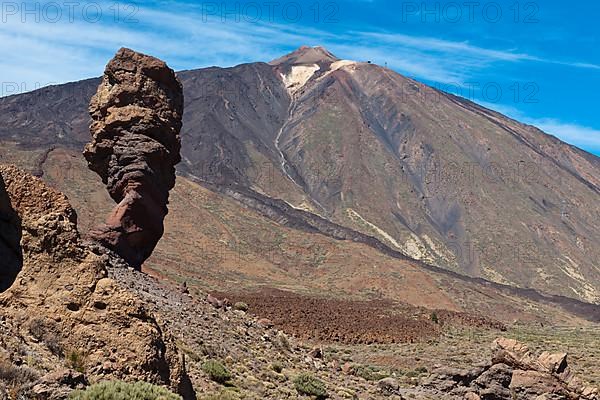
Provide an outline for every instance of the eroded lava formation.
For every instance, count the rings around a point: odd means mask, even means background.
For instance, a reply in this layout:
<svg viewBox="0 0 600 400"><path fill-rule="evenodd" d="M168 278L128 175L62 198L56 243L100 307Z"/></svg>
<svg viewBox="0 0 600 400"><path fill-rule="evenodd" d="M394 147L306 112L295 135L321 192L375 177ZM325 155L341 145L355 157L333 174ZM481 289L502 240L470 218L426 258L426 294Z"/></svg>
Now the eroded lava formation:
<svg viewBox="0 0 600 400"><path fill-rule="evenodd" d="M86 145L84 154L90 168L100 175L116 205L104 224L92 230L89 236L117 253L137 270L151 254L164 232L163 221L168 212L167 208L169 191L175 185L175 166L180 160L180 140L179 133L182 126L183 104L183 87L172 70L161 60L122 48L107 65L102 81L90 104L92 142Z"/></svg>

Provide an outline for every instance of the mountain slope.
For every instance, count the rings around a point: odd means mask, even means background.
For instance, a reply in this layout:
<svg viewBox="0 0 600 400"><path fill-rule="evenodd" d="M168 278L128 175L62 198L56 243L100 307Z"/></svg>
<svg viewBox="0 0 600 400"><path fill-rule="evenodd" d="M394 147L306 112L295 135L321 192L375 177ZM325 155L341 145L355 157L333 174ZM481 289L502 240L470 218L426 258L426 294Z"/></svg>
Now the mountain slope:
<svg viewBox="0 0 600 400"><path fill-rule="evenodd" d="M186 99L183 134L183 162L177 167L181 175L231 193L243 192L266 199L274 198L319 215L335 223L377 238L390 247L422 261L463 274L515 286L527 287L593 302L600 302L600 232L598 228L600 180L600 160L539 131L460 98L447 95L376 65L339 60L323 48L303 48L270 63L247 64L228 69L214 68L180 72ZM97 82L91 80L49 88L0 100L0 140L13 150L1 152L5 162L15 158L41 172L51 148L78 150L88 137L84 110Z"/></svg>
<svg viewBox="0 0 600 400"><path fill-rule="evenodd" d="M171 196L170 212L165 221L165 234L151 257L144 265L144 271L172 282L186 282L190 288L208 291L260 293L265 288L275 288L320 298L363 300L389 300L416 307L489 316L506 323L514 321L586 325L584 320L600 321L600 307L562 298L548 298L531 291L516 290L466 278L422 265L402 256L373 238L366 237L318 218L301 218L301 210L285 210L285 205L272 201L271 208L252 205L250 196L200 185L184 177L179 177ZM50 154L43 168L43 178L54 187L66 193L77 211L82 231L101 223L105 211L111 210L112 202L101 183L85 168L85 160L74 151L59 149Z"/></svg>

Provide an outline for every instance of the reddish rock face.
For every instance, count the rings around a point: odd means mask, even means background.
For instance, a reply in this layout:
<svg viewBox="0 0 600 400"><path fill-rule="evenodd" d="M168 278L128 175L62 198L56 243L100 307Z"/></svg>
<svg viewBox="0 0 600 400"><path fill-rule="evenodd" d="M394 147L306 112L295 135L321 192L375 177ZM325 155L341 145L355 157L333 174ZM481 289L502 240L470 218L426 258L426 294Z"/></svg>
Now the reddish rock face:
<svg viewBox="0 0 600 400"><path fill-rule="evenodd" d="M149 381L177 388L183 393L188 390L184 364L172 338L148 310L143 301L117 281L109 278L107 268L112 262L111 258L94 253L94 249L81 241L77 227L77 214L65 195L49 187L41 180L11 165L0 165L0 254L8 258L0 260L0 276L9 288L0 295L0 312L2 320L1 340L6 349L27 349L27 353L36 354L44 359L40 363L48 374L35 384L37 396L24 396L24 398L48 399L67 398L56 394L76 383L64 381L64 349L74 349L85 355L82 373L92 381L125 379ZM5 264L15 260L19 263L18 277ZM10 247L8 254L2 252L3 245ZM21 239L21 245L16 250L17 238ZM73 379L81 376L66 376Z"/></svg>
<svg viewBox="0 0 600 400"><path fill-rule="evenodd" d="M172 70L161 60L122 48L107 65L102 81L90 104L92 142L86 145L84 155L91 169L100 175L112 198L118 203L103 225L91 231L89 236L120 255L133 267L138 269L151 254L164 232L163 221L167 213L168 196L175 183L175 166L180 160L180 140L179 133L182 125L183 103L182 86Z"/></svg>

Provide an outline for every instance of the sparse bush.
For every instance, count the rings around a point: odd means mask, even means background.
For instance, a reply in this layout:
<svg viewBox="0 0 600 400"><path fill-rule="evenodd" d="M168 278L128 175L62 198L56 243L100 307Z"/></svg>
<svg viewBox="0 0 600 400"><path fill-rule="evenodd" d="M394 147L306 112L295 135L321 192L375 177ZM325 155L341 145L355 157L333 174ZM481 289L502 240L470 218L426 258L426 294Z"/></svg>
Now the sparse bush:
<svg viewBox="0 0 600 400"><path fill-rule="evenodd" d="M201 354L209 358L219 358L224 356L224 353L218 346L214 345L201 343L199 346Z"/></svg>
<svg viewBox="0 0 600 400"><path fill-rule="evenodd" d="M34 338L41 341L48 328L43 320L38 318L34 318L29 324L29 331Z"/></svg>
<svg viewBox="0 0 600 400"><path fill-rule="evenodd" d="M45 344L52 354L61 357L64 355L64 350L59 333L59 329L56 323L51 320L46 320L39 318L34 318L29 325L29 331L34 338Z"/></svg>
<svg viewBox="0 0 600 400"><path fill-rule="evenodd" d="M276 345L279 350L284 351L291 351L291 345L288 338L284 333L280 332L279 332L276 337L275 345Z"/></svg>
<svg viewBox="0 0 600 400"><path fill-rule="evenodd" d="M218 383L223 384L227 382L232 378L231 374L223 364L215 360L209 360L202 365L202 369L210 378L212 380Z"/></svg>
<svg viewBox="0 0 600 400"><path fill-rule="evenodd" d="M431 312L430 319L431 321L437 324L439 323L439 319L436 313L434 311L432 314Z"/></svg>
<svg viewBox="0 0 600 400"><path fill-rule="evenodd" d="M212 394L202 398L201 400L240 400L241 398L237 391L230 389L226 389L217 394Z"/></svg>
<svg viewBox="0 0 600 400"><path fill-rule="evenodd" d="M247 304L243 302L237 302L236 304L235 302L234 308L235 310L239 310L242 311L247 312L249 308L248 304Z"/></svg>
<svg viewBox="0 0 600 400"><path fill-rule="evenodd" d="M167 390L167 389L144 382L127 383L119 381L110 381L93 385L84 390L73 391L68 399L73 400L182 400L181 397Z"/></svg>
<svg viewBox="0 0 600 400"><path fill-rule="evenodd" d="M28 390L39 377L35 371L27 367L21 366L16 366L6 360L0 361L0 381L4 383L11 398L23 398Z"/></svg>
<svg viewBox="0 0 600 400"><path fill-rule="evenodd" d="M380 372L372 367L361 365L356 365L352 367L351 374L362 378L369 381L376 381L385 378L389 376Z"/></svg>
<svg viewBox="0 0 600 400"><path fill-rule="evenodd" d="M415 369L415 370L417 373L424 374L428 372L428 369L424 366L422 366Z"/></svg>
<svg viewBox="0 0 600 400"><path fill-rule="evenodd" d="M410 370L412 371L407 371L405 374L406 377L411 378L415 378L419 376L420 374L419 372L415 370Z"/></svg>
<svg viewBox="0 0 600 400"><path fill-rule="evenodd" d="M327 398L327 393L325 385L323 382L312 375L307 373L303 373L305 374L301 374L294 379L294 386L297 392L305 395L314 396L318 399L323 399Z"/></svg>
<svg viewBox="0 0 600 400"><path fill-rule="evenodd" d="M201 359L201 357L185 343L181 341L177 340L176 344L179 350L183 352L191 361L195 362L199 362Z"/></svg>
<svg viewBox="0 0 600 400"><path fill-rule="evenodd" d="M86 365L87 361L87 355L81 351L73 349L68 351L66 355L66 365L70 368L81 373L85 372Z"/></svg>
<svg viewBox="0 0 600 400"><path fill-rule="evenodd" d="M18 366L11 363L7 360L0 361L0 381L7 382L13 382L24 383L34 381L38 378L37 374L32 370L26 367Z"/></svg>

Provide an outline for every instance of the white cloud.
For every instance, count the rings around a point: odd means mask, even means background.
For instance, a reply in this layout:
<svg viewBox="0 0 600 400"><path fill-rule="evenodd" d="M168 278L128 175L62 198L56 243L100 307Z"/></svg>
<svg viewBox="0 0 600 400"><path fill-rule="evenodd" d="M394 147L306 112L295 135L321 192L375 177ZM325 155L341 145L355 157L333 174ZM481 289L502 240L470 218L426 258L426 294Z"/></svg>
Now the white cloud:
<svg viewBox="0 0 600 400"><path fill-rule="evenodd" d="M575 123L562 121L556 118L542 117L544 118L533 118L529 117L516 108L492 103L482 102L477 102L485 107L501 113L520 122L534 126L549 134L555 136L565 142L569 143L587 151L600 155L600 130Z"/></svg>
<svg viewBox="0 0 600 400"><path fill-rule="evenodd" d="M519 52L512 49L503 50L491 49L475 46L466 41L452 41L429 37L417 36L396 33L364 32L353 32L353 42L358 42L364 48L381 55L380 59L403 57L408 65L400 65L399 69L404 72L413 73L420 78L443 83L463 84L474 73L490 66L494 63L505 62L535 62L561 65L575 68L592 69L600 69L599 65L583 62L570 62L545 58ZM428 65L429 69L421 69L418 65ZM422 75L421 72L433 72L433 75ZM449 70L462 72L448 73ZM436 79L437 75L442 79Z"/></svg>
<svg viewBox="0 0 600 400"><path fill-rule="evenodd" d="M204 17L199 7L169 2L169 8L155 9L143 5L133 17L139 22L114 20L110 11L113 3L99 1L99 5L105 12L105 19L97 23L86 22L80 16L70 23L64 16L58 23L34 22L21 23L20 18L9 18L0 25L0 50L5 56L0 61L3 82L25 82L27 87L35 87L45 83L62 82L100 75L107 59L122 45L162 57L175 69L189 69L213 65L226 66L259 60L268 61L281 55L283 51L305 44L321 44L347 58L385 63L390 67L413 77L443 83L462 84L493 63L526 61L549 62L584 68L600 69L597 65L583 62L571 63L545 60L531 55L508 50L485 49L468 43L394 33L354 31L336 34L313 28L298 30L298 26L292 27L267 21L249 22L244 20L223 22L216 16Z"/></svg>
<svg viewBox="0 0 600 400"><path fill-rule="evenodd" d="M188 69L214 65L227 66L258 60L268 61L281 55L281 46L296 43L314 42L317 37L328 38L327 34L309 30L301 35L285 27L272 24L253 24L245 22L226 24L214 19L204 22L200 16L192 14L184 15L173 12L158 11L141 7L136 14L139 23L112 21L112 17L97 23L86 22L80 18L70 22L65 18L55 23L31 21L23 24L19 18L8 19L0 25L0 50L4 56L0 60L3 84L15 82L29 89L53 83L71 81L100 75L106 62L119 47L125 46L163 58L175 69ZM109 9L110 3L103 10Z"/></svg>
<svg viewBox="0 0 600 400"><path fill-rule="evenodd" d="M110 17L98 23L86 22L80 18L70 23L65 17L56 23L23 23L14 17L0 24L0 50L4 56L0 60L2 90L0 96L15 90L15 83L20 91L26 91L50 84L77 80L100 75L106 62L118 48L124 46L155 55L165 60L175 69L190 69L214 65L231 66L244 62L267 61L276 58L286 51L304 44L325 46L341 57L359 60L370 60L379 64L387 63L389 67L412 77L446 84L461 85L496 64L520 62L542 62L587 69L600 69L598 65L585 62L568 62L546 59L508 49L502 50L481 48L465 41L452 41L435 38L383 32L353 31L337 34L309 27L299 31L297 26L289 26L267 21L253 23L242 20L224 23L217 17L203 18L196 6L170 4L170 8L157 10L142 6L133 17L140 22L114 21ZM512 117L537 126L575 145L600 151L600 136L598 130L549 118L533 120L517 112L506 112ZM101 9L108 10L114 3L100 2Z"/></svg>
<svg viewBox="0 0 600 400"><path fill-rule="evenodd" d="M361 32L357 32L362 36L376 40L380 42L424 50L448 53L459 53L463 55L468 55L490 60L513 61L536 59L527 54L516 53L512 51L502 51L483 48L472 45L465 41L451 41L428 37L413 36L395 33L391 34L387 33Z"/></svg>
<svg viewBox="0 0 600 400"><path fill-rule="evenodd" d="M542 130L555 136L566 142L570 143L580 148L586 149L600 155L600 130L589 127L571 123L567 123L551 118L543 118L541 119L529 119L527 123L536 126Z"/></svg>

